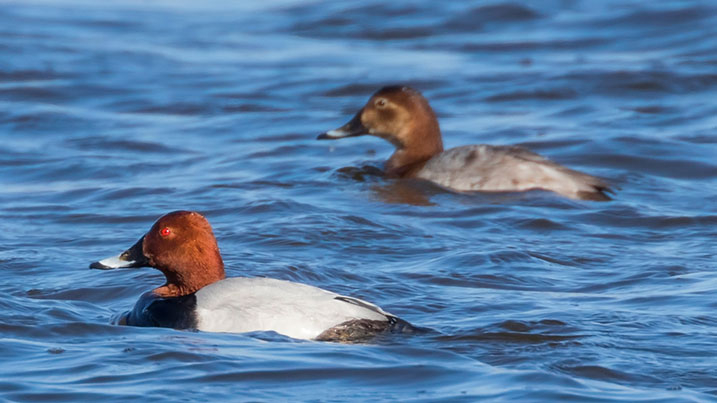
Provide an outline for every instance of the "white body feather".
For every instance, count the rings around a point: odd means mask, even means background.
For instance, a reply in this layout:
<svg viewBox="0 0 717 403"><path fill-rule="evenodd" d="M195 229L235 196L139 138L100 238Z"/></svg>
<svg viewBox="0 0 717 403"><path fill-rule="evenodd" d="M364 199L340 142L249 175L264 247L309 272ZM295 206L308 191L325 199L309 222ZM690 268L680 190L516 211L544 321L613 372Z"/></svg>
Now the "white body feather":
<svg viewBox="0 0 717 403"><path fill-rule="evenodd" d="M344 322L355 319L363 319L386 321L389 314L372 304L361 300L343 296L313 286L276 279L262 278L228 278L207 286L196 292L197 303L198 329L211 332L231 332L238 333L256 331L273 331L296 339L314 339L325 331ZM355 302L346 302L335 297L341 297Z"/></svg>
<svg viewBox="0 0 717 403"><path fill-rule="evenodd" d="M524 148L513 146L471 145L453 148L441 153L429 160L416 176L459 191L523 191L533 189L546 189L576 199L584 198L580 194L597 192L600 187L607 187L607 184L598 178L566 168Z"/></svg>

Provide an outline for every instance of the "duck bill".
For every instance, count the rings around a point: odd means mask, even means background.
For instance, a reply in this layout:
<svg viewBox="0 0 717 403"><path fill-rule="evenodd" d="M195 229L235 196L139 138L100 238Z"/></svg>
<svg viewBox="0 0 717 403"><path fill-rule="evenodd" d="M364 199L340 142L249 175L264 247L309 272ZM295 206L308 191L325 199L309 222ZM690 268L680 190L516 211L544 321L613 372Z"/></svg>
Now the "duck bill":
<svg viewBox="0 0 717 403"><path fill-rule="evenodd" d="M362 124L361 119L362 111L359 111L354 118L344 125L339 128L320 134L317 138L319 140L329 140L338 139L363 135L368 133L368 129Z"/></svg>
<svg viewBox="0 0 717 403"><path fill-rule="evenodd" d="M89 267L93 269L107 270L119 268L132 268L145 267L149 265L148 259L143 252L143 245L144 237L141 237L135 244L120 255L111 257L95 262L91 263Z"/></svg>

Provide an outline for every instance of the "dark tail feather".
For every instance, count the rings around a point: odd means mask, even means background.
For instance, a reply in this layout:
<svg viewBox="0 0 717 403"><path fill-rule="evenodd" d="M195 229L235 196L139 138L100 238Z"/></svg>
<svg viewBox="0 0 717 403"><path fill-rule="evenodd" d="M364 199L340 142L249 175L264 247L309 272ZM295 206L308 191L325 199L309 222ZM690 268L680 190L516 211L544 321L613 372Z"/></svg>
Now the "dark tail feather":
<svg viewBox="0 0 717 403"><path fill-rule="evenodd" d="M594 191L590 192L586 191L580 191L577 193L578 197L582 200L599 201L609 201L613 199L605 193L609 192L615 194L611 189L606 187L604 188L600 187L596 187Z"/></svg>
<svg viewBox="0 0 717 403"><path fill-rule="evenodd" d="M408 322L397 317L388 315L386 321L380 320L359 319L349 320L322 332L315 340L320 341L328 341L344 343L360 343L369 341L378 335L387 333L414 334L421 334L431 332L431 329L416 327L412 325Z"/></svg>
<svg viewBox="0 0 717 403"><path fill-rule="evenodd" d="M417 327L404 320L394 316L388 316L389 327L385 330L392 333L411 334L423 334L433 332L433 330L429 328Z"/></svg>

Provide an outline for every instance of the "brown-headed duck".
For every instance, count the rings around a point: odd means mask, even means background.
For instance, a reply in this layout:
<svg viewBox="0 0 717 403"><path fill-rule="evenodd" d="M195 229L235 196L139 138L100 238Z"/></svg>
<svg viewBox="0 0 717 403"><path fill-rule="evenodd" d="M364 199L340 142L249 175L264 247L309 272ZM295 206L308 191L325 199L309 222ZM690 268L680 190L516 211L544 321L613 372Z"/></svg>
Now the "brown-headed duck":
<svg viewBox="0 0 717 403"><path fill-rule="evenodd" d="M120 323L133 326L168 327L178 329L197 329L203 331L240 333L258 331L271 331L294 338L344 342L361 341L386 331L406 331L413 328L408 323L372 304L359 299L344 296L312 286L283 280L266 278L225 278L224 264L210 224L200 213L188 211L176 211L160 217L145 235L130 248L118 256L92 263L89 268L102 269L152 267L161 271L167 280L165 284L142 295L132 310L123 315Z"/></svg>
<svg viewBox="0 0 717 403"><path fill-rule="evenodd" d="M469 145L443 150L442 137L436 116L428 102L418 91L406 86L387 86L376 92L362 109L347 123L339 128L319 135L317 139L337 139L369 134L385 139L397 148L385 165L386 174L391 177L418 178L434 182L444 187L459 191L513 192L537 189L549 190L573 199L605 201L611 199L605 192L612 192L608 184L602 179L564 167L524 148L516 146Z"/></svg>

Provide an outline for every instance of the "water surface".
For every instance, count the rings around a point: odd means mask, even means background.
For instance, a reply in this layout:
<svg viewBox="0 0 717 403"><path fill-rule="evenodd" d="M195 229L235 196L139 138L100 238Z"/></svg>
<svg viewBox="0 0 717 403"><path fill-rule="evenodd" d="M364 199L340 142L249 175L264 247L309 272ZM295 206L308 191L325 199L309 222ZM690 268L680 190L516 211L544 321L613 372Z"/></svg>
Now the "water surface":
<svg viewBox="0 0 717 403"><path fill-rule="evenodd" d="M714 2L564 1L514 2L354 2L266 1L251 4L118 1L107 4L77 0L0 2L0 287L0 395L9 401L240 400L524 400L717 401L717 274L715 270L717 223L717 10ZM88 263L122 251L136 241L161 214L178 209L199 210L212 222L230 276L267 276L307 283L372 301L411 322L436 331L411 337L387 335L370 344L348 345L297 341L269 333L237 335L114 326L111 318L132 306L141 293L162 283L161 274L150 269L104 272L87 270ZM394 83L411 84L425 93L439 116L447 147L476 143L521 144L562 163L606 178L620 189L609 203L571 201L546 192L462 195L424 183L386 179L376 173L393 148L371 136L319 143L315 135L346 122L377 88Z"/></svg>

